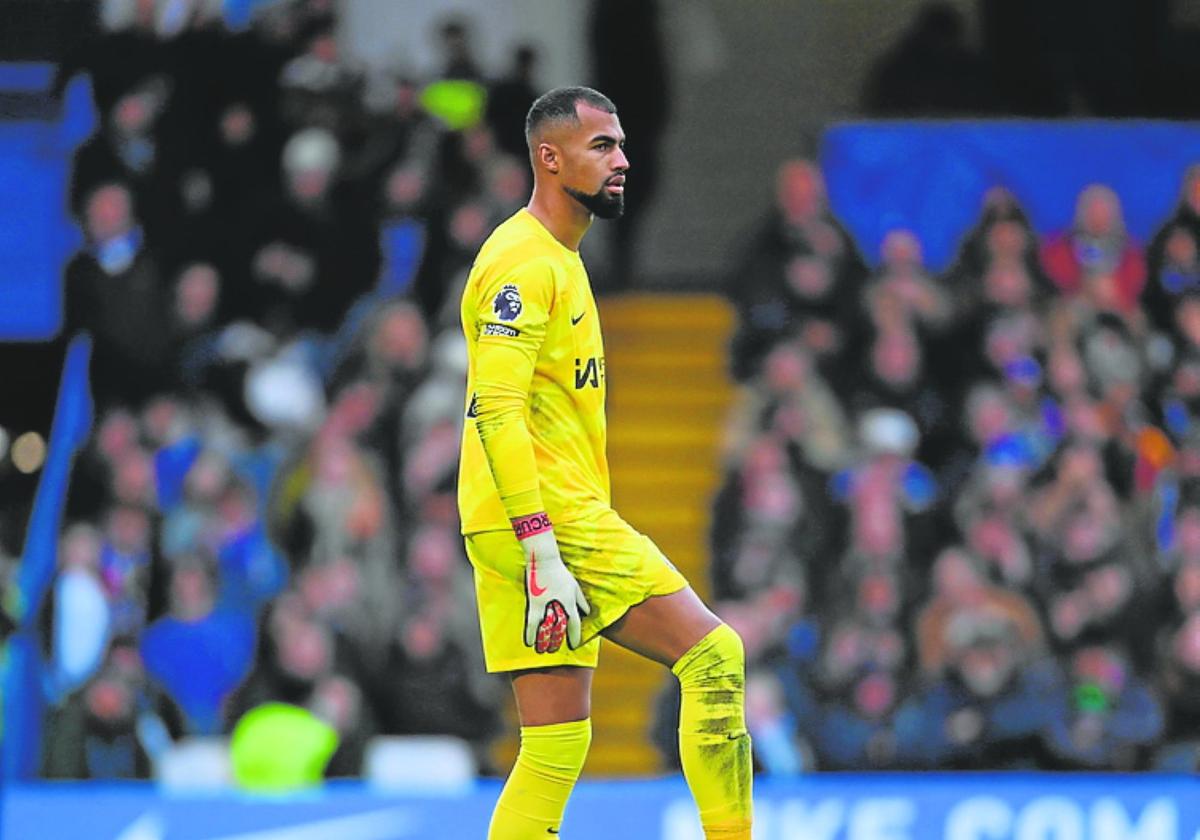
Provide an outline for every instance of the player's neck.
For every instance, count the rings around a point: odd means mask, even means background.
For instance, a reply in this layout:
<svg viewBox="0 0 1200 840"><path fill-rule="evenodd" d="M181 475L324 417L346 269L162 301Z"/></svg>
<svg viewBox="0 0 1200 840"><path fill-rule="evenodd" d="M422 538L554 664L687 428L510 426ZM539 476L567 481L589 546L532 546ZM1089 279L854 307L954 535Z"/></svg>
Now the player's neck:
<svg viewBox="0 0 1200 840"><path fill-rule="evenodd" d="M559 242L571 251L578 251L582 239L590 227L593 220L592 213L564 193L535 187L532 196L526 208Z"/></svg>

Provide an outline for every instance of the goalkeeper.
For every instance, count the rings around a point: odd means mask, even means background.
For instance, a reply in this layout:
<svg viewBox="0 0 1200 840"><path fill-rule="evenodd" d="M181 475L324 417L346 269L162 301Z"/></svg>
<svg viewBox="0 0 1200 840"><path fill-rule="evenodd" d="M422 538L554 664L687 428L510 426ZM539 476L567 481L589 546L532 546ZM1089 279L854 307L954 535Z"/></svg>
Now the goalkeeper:
<svg viewBox="0 0 1200 840"><path fill-rule="evenodd" d="M601 636L672 669L682 687L679 739L684 774L697 804L706 838L751 838L751 754L744 719L744 656L740 638L708 609L651 540L624 522L611 507L605 448L605 368L600 322L578 246L595 217L614 219L622 213L627 161L623 149L624 136L613 103L595 90L577 87L552 90L533 103L525 124L535 183L530 203L496 228L480 249L462 296L461 318L468 349L467 402L458 487L460 517L474 573L487 670L510 673L522 731L519 754L492 816L488 840L531 840L557 835L565 806L583 764L591 738L590 688Z"/></svg>

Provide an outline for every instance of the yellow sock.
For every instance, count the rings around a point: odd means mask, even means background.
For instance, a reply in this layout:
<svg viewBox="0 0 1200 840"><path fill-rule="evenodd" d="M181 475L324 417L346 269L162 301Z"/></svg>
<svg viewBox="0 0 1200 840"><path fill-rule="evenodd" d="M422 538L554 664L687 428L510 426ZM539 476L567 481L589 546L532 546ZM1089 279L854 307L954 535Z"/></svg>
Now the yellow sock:
<svg viewBox="0 0 1200 840"><path fill-rule="evenodd" d="M679 741L683 772L698 808L707 840L750 840L752 817L752 767L750 738L745 725L744 709L745 675L744 651L740 638L729 626L723 624L712 631L676 662L672 669L681 685Z"/></svg>
<svg viewBox="0 0 1200 840"><path fill-rule="evenodd" d="M542 840L557 836L566 804L584 763L591 740L591 720L586 720L565 723L521 728L521 746L514 766L494 810L487 840Z"/></svg>

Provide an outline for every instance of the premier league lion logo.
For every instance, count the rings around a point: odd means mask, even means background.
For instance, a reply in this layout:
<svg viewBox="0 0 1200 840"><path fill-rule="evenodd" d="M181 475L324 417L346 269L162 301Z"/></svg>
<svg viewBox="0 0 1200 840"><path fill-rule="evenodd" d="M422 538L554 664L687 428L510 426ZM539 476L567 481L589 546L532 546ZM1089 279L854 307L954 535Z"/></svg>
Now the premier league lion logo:
<svg viewBox="0 0 1200 840"><path fill-rule="evenodd" d="M500 321L514 321L520 314L522 310L522 303L517 285L512 284L505 284L495 298L493 304L494 310Z"/></svg>

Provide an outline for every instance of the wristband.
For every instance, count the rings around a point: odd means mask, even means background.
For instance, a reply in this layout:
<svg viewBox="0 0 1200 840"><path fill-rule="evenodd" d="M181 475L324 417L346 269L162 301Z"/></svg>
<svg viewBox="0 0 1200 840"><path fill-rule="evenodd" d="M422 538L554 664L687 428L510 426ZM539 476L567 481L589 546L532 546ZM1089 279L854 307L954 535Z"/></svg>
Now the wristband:
<svg viewBox="0 0 1200 840"><path fill-rule="evenodd" d="M518 540L523 540L534 535L551 530L551 523L546 512L541 512L512 519L513 528Z"/></svg>

